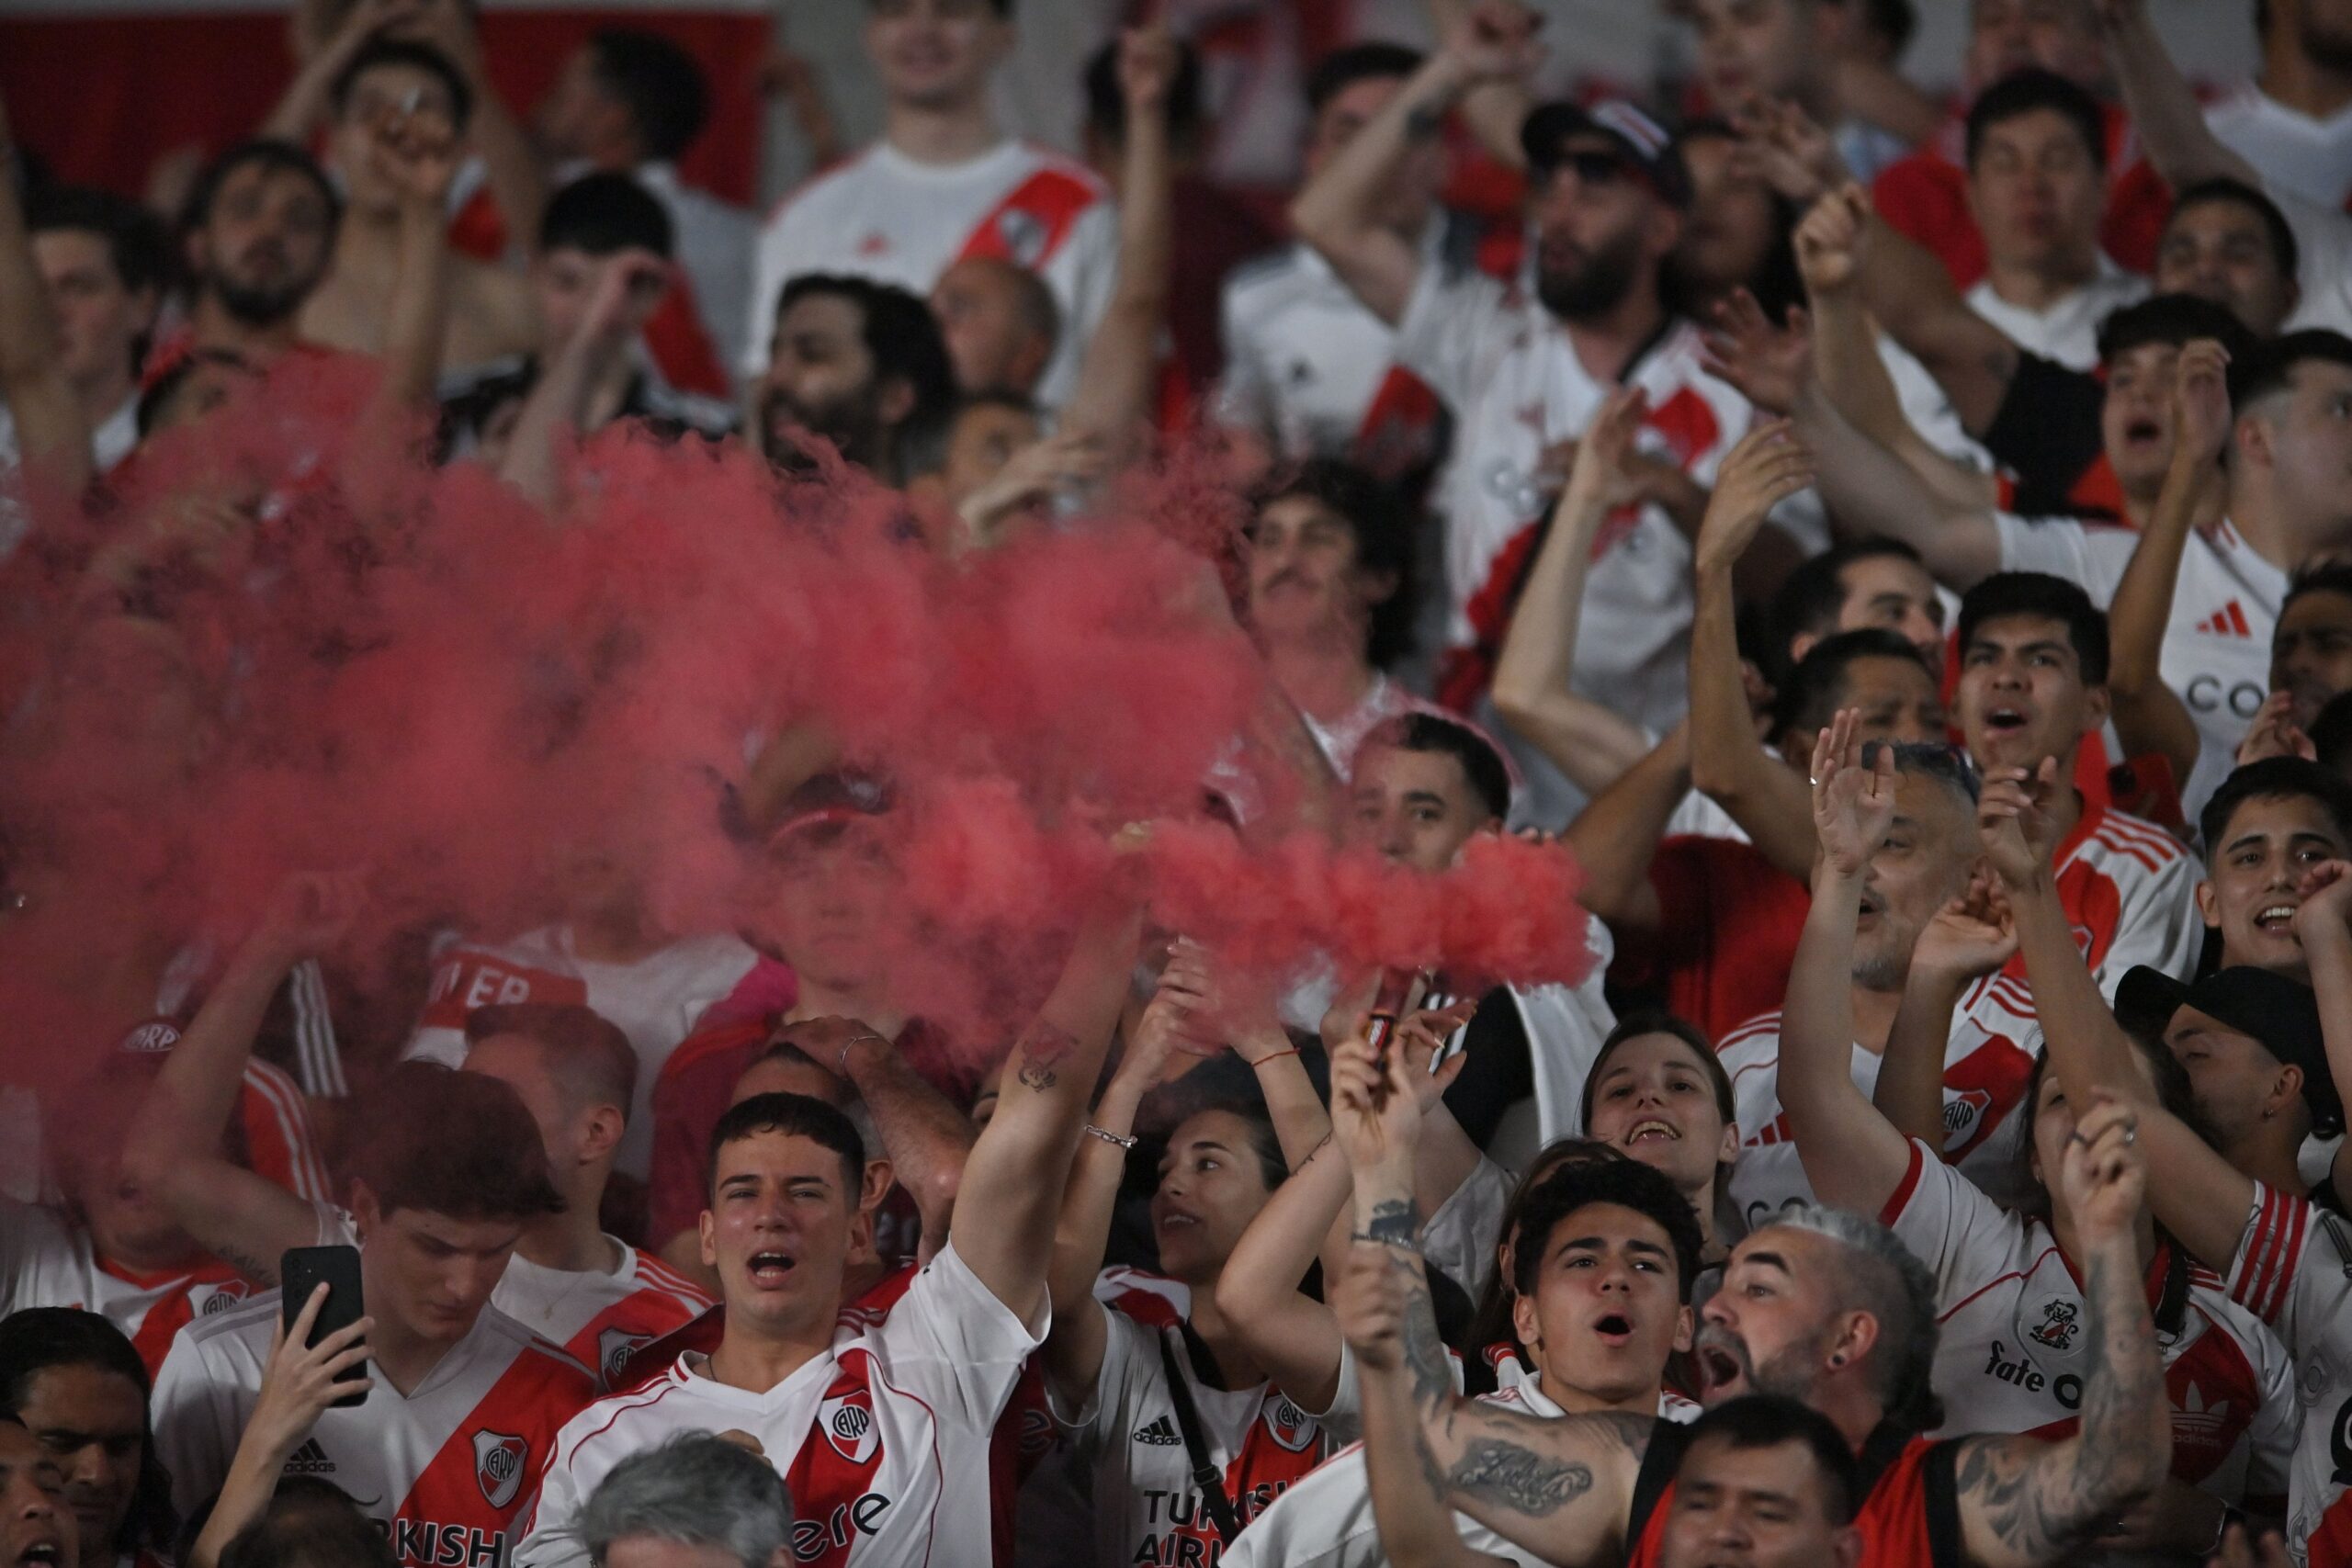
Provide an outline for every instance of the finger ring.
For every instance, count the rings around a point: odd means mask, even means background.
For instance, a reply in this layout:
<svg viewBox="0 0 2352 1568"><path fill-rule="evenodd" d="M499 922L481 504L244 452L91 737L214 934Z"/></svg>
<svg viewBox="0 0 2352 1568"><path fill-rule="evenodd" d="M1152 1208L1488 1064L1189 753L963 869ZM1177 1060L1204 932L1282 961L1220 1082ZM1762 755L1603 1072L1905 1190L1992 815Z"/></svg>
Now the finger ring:
<svg viewBox="0 0 2352 1568"><path fill-rule="evenodd" d="M2136 1127L2126 1127L2123 1142L2129 1146L2136 1144Z"/></svg>

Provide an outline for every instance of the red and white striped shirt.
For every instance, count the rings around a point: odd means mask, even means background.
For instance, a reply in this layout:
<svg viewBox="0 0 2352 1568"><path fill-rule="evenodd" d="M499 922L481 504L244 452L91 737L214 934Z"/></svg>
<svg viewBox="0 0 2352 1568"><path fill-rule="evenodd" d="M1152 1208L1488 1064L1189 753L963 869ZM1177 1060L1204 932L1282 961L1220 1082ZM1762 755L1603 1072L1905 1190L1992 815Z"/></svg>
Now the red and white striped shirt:
<svg viewBox="0 0 2352 1568"><path fill-rule="evenodd" d="M2301 1431L2290 1472L2287 1542L2295 1561L2333 1568L2352 1562L2352 1225L2304 1198L2256 1183L2256 1197L2226 1278L2229 1294L2272 1327L2297 1361L2301 1414Z"/></svg>

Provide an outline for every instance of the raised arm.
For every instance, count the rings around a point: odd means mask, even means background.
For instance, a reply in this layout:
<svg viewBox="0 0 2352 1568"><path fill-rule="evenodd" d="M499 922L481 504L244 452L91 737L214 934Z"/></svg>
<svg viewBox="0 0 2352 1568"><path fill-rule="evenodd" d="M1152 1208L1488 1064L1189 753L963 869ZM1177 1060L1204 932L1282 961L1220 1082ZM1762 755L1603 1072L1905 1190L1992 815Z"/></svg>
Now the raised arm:
<svg viewBox="0 0 2352 1568"><path fill-rule="evenodd" d="M1444 1476L1430 1463L1405 1357L1408 1303L1405 1277L1385 1247L1365 1243L1351 1246L1346 1270L1334 1293L1338 1322L1357 1359L1367 1479L1382 1553L1392 1568L1469 1568L1508 1561L1474 1551L1462 1540L1446 1498Z"/></svg>
<svg viewBox="0 0 2352 1568"><path fill-rule="evenodd" d="M1782 1016L1778 1091L1808 1180L1823 1202L1865 1213L1877 1213L1903 1179L1911 1159L1907 1139L1874 1110L1852 1078L1851 1055L1855 1032L1850 975L1857 921L1871 858L1894 827L1896 778L1891 749L1879 747L1874 766L1865 768L1854 733L1860 713L1842 709L1817 739L1811 763L1812 818L1822 851L1812 878L1813 898L1791 971Z"/></svg>
<svg viewBox="0 0 2352 1568"><path fill-rule="evenodd" d="M1982 435L1992 424L2019 363L2018 345L1964 302L1940 259L1874 215L1869 220L1858 282L1865 307L1894 341L1921 361L1950 398L1963 426L1973 435Z"/></svg>
<svg viewBox="0 0 2352 1568"><path fill-rule="evenodd" d="M89 420L58 357L58 323L37 266L18 192L17 158L5 103L0 101L0 400L15 421L20 463L62 494L79 496L95 473Z"/></svg>
<svg viewBox="0 0 2352 1568"><path fill-rule="evenodd" d="M257 1281L275 1282L281 1252L314 1241L318 1220L310 1203L226 1157L221 1138L236 1105L255 1032L278 985L295 962L332 946L347 924L353 905L349 890L325 879L298 876L281 888L255 931L239 948L188 1028L165 1058L133 1120L121 1156L127 1176L161 1198L183 1228L202 1247Z"/></svg>
<svg viewBox="0 0 2352 1568"><path fill-rule="evenodd" d="M1002 1068L998 1109L966 1163L950 1238L959 1257L998 1300L1027 1322L1046 1304L1048 1271L1065 1186L1090 1098L1120 1012L1139 940L1140 916L1130 907L1101 910L1081 929L1059 978L1035 1020L1014 1043Z"/></svg>
<svg viewBox="0 0 2352 1568"><path fill-rule="evenodd" d="M2294 927L2307 961L2317 1002L2330 1077L2336 1085L2352 1084L2352 863L2332 859L2311 868L2302 880ZM2338 1145L2328 1177L2339 1196L2352 1192L2352 1139Z"/></svg>
<svg viewBox="0 0 2352 1568"><path fill-rule="evenodd" d="M510 248L520 253L535 243L549 192L549 180L528 137L512 115L487 72L474 7L465 0L411 0L414 11L392 29L433 45L452 61L466 80L471 94L472 108L466 138L483 163L489 191L503 220Z"/></svg>
<svg viewBox="0 0 2352 1568"><path fill-rule="evenodd" d="M1916 946L1871 1099L1880 1114L1905 1136L1941 1149L1944 1076L1952 1015L1971 984L2004 967L2018 952L2015 930L1996 877L1980 869L1962 896L1945 905L1924 927Z"/></svg>
<svg viewBox="0 0 2352 1568"><path fill-rule="evenodd" d="M2163 1367L2145 1296L2134 1225L2145 1193L2147 1152L2139 1147L2135 1111L2111 1097L2100 1095L2076 1101L2082 1111L2058 1173L2076 1224L2087 1315L2087 1359L2077 1430L2055 1443L2023 1435L1966 1438L1954 1458L1955 1490L1963 1543L1970 1561L1983 1568L2041 1568L2083 1552L2120 1514L2153 1494L2164 1481L2171 1461L2171 1428Z"/></svg>
<svg viewBox="0 0 2352 1568"><path fill-rule="evenodd" d="M499 475L548 512L560 509L566 495L562 457L566 439L576 441L584 434L595 389L618 356L627 354L634 333L632 300L660 288L666 265L649 252L628 249L600 260L589 303L572 334L548 356L518 414Z"/></svg>
<svg viewBox="0 0 2352 1568"><path fill-rule="evenodd" d="M1460 103L1460 118L1487 154L1507 168L1522 169L1526 161L1520 130L1533 100L1523 74L1484 83L1469 91ZM1534 34L1543 18L1514 0L1426 0L1435 36L1444 39L1463 31L1482 29L1498 38Z"/></svg>
<svg viewBox="0 0 2352 1568"><path fill-rule="evenodd" d="M1989 508L1952 502L1936 494L1906 463L1862 433L1836 408L1817 382L1807 386L1798 400L1796 423L1799 436L1815 455L1818 487L1841 531L1850 536L1883 536L1900 539L1918 551L1933 575L1947 586L1962 592L2000 569L1999 529Z"/></svg>
<svg viewBox="0 0 2352 1568"><path fill-rule="evenodd" d="M1465 1398L1458 1393L1436 1325L1422 1259L1415 1246L1422 1218L1412 1197L1414 1145L1419 1125L1405 1056L1393 1051L1381 1062L1361 1034L1336 1052L1332 1068L1334 1132L1354 1176L1357 1247L1380 1254L1363 1268L1381 1269L1394 1296L1399 1365L1369 1377L1403 1381L1365 1390L1366 1412L1397 1413L1407 1398L1417 1415L1413 1464L1446 1501L1546 1562L1574 1568L1621 1561L1631 1497L1655 1421L1620 1414L1537 1417Z"/></svg>
<svg viewBox="0 0 2352 1568"><path fill-rule="evenodd" d="M1504 38L1476 28L1451 34L1390 100L1302 191L1289 209L1294 228L1376 316L1393 325L1400 321L1418 281L1421 262L1413 241L1386 226L1378 213L1383 189L1393 169L1412 144L1437 135L1445 115L1465 93L1485 83L1513 79L1532 62L1532 31Z"/></svg>
<svg viewBox="0 0 2352 1568"><path fill-rule="evenodd" d="M1178 61L1177 47L1162 24L1124 33L1119 43L1118 77L1126 111L1119 209L1119 253L1109 300L1083 353L1062 430L1099 436L1115 461L1129 449L1150 415L1159 341L1164 329L1174 246L1172 178L1166 102Z"/></svg>
<svg viewBox="0 0 2352 1568"><path fill-rule="evenodd" d="M1623 468L1646 408L1639 389L1625 389L1609 396L1578 443L1568 482L1558 500L1510 617L1491 688L1496 709L1507 726L1534 746L1589 797L1600 795L1649 750L1641 729L1606 705L1574 693L1571 686L1587 574L1598 529L1610 513L1635 499Z"/></svg>
<svg viewBox="0 0 2352 1568"><path fill-rule="evenodd" d="M1657 931L1665 917L1649 874L1675 809L1690 787L1689 725L1685 720L1583 809L1560 835L1585 874L1577 897L1589 910L1621 933L1642 935Z"/></svg>
<svg viewBox="0 0 2352 1568"><path fill-rule="evenodd" d="M291 80L254 134L299 146L309 146L312 134L328 115L330 87L361 49L381 31L416 16L416 0L355 0L329 33L297 27L301 61ZM301 7L308 20L319 20L317 7Z"/></svg>
<svg viewBox="0 0 2352 1568"><path fill-rule="evenodd" d="M1723 464L1701 531L1696 554L1696 609L1690 651L1691 784L1724 807L1765 856L1791 876L1809 875L1815 857L1815 827L1804 784L1758 741L1737 647L1735 571L1773 507L1812 483L1810 454L1792 440L1786 421L1769 421L1753 428Z"/></svg>
<svg viewBox="0 0 2352 1568"><path fill-rule="evenodd" d="M422 111L396 112L376 127L373 153L400 193L399 265L395 284L386 303L385 375L378 406L396 418L403 412L434 404L447 314L448 268L446 203L458 166L461 147L453 127L440 115Z"/></svg>
<svg viewBox="0 0 2352 1568"><path fill-rule="evenodd" d="M2228 1267L2253 1208L2256 1186L2158 1103L2135 1058L2135 1051L2086 968L2057 893L2051 857L2058 835L2043 803L2058 785L2055 762L2046 759L2037 778L2018 769L1998 770L1985 780L1978 819L1987 861L2005 886L2051 1064L2070 1100L2079 1103L2094 1093L2110 1094L2132 1109L2149 1156L2166 1176L2149 1196L2155 1215L2196 1257L2216 1269Z"/></svg>
<svg viewBox="0 0 2352 1568"><path fill-rule="evenodd" d="M853 1084L872 1120L898 1186L910 1194L922 1219L922 1254L927 1258L946 1239L966 1163L976 1139L970 1121L912 1066L887 1036L854 1020L831 1019L794 1026L787 1036L823 1066L834 1068Z"/></svg>
<svg viewBox="0 0 2352 1568"><path fill-rule="evenodd" d="M2185 705L2162 678L2161 660L2187 539L2222 483L2218 459L2231 434L2230 404L2225 380L2227 352L2214 340L2199 340L2184 347L2177 371L2175 447L2164 486L2119 583L2109 612L2111 658L2109 681L2113 720L2126 757L2156 754L2168 760L2177 784L2185 785L2202 751L2199 732Z"/></svg>
<svg viewBox="0 0 2352 1568"><path fill-rule="evenodd" d="M2213 135L2192 87L2171 57L2142 0L2098 0L2098 9L2109 59L2135 133L2154 170L2177 191L2211 178L2230 177L2258 189L2264 185L2260 172Z"/></svg>

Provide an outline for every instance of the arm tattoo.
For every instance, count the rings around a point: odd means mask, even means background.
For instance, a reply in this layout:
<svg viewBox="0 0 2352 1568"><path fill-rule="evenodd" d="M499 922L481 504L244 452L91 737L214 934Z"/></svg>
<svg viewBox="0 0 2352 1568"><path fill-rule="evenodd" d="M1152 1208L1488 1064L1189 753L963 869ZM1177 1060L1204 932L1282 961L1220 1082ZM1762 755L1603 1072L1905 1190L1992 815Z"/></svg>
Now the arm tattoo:
<svg viewBox="0 0 2352 1568"><path fill-rule="evenodd" d="M265 1264L237 1249L224 1247L213 1249L216 1257L257 1284L275 1288L281 1283L277 1267Z"/></svg>
<svg viewBox="0 0 2352 1568"><path fill-rule="evenodd" d="M1376 1204L1362 1233L1364 1239L1406 1247L1411 1246L1420 1227L1420 1215L1417 1202L1409 1199L1386 1201Z"/></svg>
<svg viewBox="0 0 2352 1568"><path fill-rule="evenodd" d="M1986 1438L1970 1441L1958 1458L1955 1490L2008 1551L2022 1562L2049 1562L2097 1534L2147 1490L2138 1470L2148 1410L2165 1411L2162 1366L2153 1346L2153 1329L2141 1308L2117 1323L2109 1296L2119 1290L2138 1291L2137 1280L2117 1281L2108 1258L2093 1257L2086 1283L2089 1336L2099 1358L2086 1381L2078 1436L2068 1444L2055 1445L2030 1438Z"/></svg>
<svg viewBox="0 0 2352 1568"><path fill-rule="evenodd" d="M1589 1466L1544 1456L1514 1442L1482 1438L1472 1440L1444 1479L1451 1489L1464 1496L1492 1501L1532 1517L1545 1517L1592 1490L1593 1475Z"/></svg>
<svg viewBox="0 0 2352 1568"><path fill-rule="evenodd" d="M1023 1086L1039 1093L1055 1088L1058 1080L1057 1066L1076 1051L1079 1043L1066 1032L1040 1020L1016 1043L1015 1051L1021 1061L1015 1077Z"/></svg>

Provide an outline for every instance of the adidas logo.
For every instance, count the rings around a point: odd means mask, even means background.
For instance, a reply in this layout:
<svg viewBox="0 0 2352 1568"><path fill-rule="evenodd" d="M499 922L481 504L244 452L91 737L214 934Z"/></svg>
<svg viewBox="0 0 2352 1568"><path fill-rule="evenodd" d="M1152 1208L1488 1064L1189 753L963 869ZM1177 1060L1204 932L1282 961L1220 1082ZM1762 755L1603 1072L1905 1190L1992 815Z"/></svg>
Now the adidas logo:
<svg viewBox="0 0 2352 1568"><path fill-rule="evenodd" d="M2220 611L2196 625L2195 631L2199 634L2238 638L2251 638L2252 632L2240 603L2233 599Z"/></svg>
<svg viewBox="0 0 2352 1568"><path fill-rule="evenodd" d="M1163 1415L1144 1427L1137 1428L1132 1435L1132 1441L1153 1446L1180 1446L1182 1440L1170 1417Z"/></svg>
<svg viewBox="0 0 2352 1568"><path fill-rule="evenodd" d="M320 1475L336 1473L336 1466L324 1451L316 1438L312 1438L305 1440L286 1461L281 1473L288 1475Z"/></svg>

